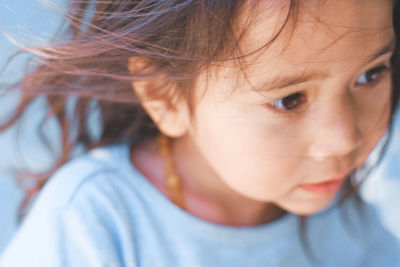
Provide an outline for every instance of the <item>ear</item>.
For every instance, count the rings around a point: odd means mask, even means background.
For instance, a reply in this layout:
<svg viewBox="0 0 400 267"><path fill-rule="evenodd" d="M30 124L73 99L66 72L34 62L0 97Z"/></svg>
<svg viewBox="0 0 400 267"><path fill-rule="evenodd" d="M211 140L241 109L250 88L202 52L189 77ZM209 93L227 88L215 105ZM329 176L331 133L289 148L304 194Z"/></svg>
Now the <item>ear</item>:
<svg viewBox="0 0 400 267"><path fill-rule="evenodd" d="M180 137L186 134L188 130L190 120L189 109L185 100L181 97L171 99L173 95L172 90L174 90L171 85L166 85L164 81L156 80L132 81L132 88L139 100L141 104L161 132L165 135L174 138ZM138 71L146 71L146 65L144 60L136 57L129 58L128 68L131 74ZM158 93L163 97L153 96L157 93L157 89L162 90L167 93ZM170 87L172 88L166 88L166 86Z"/></svg>

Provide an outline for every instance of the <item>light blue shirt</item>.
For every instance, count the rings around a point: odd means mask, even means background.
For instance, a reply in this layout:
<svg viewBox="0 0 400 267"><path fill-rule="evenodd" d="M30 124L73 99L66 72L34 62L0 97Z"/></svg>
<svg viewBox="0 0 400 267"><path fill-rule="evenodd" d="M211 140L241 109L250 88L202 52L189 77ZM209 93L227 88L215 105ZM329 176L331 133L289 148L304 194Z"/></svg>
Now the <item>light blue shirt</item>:
<svg viewBox="0 0 400 267"><path fill-rule="evenodd" d="M278 266L282 267L305 266L387 267L400 266L400 250L399 241L386 231L381 225L372 206L366 206L362 217L357 211L355 201L352 197L341 206L333 205L325 210L308 218L305 234L305 243L301 240L298 215L288 214L272 223L253 227L237 227L218 225L204 221L187 213L174 205L134 168L129 159L129 149L127 145L117 145L110 147L97 149L68 163L53 176L42 191L24 222L15 236L0 258L0 267L56 267L60 266L89 267L139 266L144 267L195 267ZM309 244L309 253L304 245Z"/></svg>

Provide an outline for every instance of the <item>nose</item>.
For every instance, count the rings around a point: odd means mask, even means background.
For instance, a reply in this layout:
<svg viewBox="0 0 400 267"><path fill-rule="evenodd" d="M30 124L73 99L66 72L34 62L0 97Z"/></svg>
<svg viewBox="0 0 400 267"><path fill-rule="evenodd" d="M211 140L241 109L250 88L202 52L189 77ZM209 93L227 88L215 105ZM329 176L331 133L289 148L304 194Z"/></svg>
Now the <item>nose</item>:
<svg viewBox="0 0 400 267"><path fill-rule="evenodd" d="M313 138L309 150L309 154L315 161L323 161L329 158L345 157L353 153L357 148L361 146L361 133L358 126L356 103L353 102L351 96L346 95L341 97L339 100L334 103L326 105L321 111L316 119L311 122L312 126L312 134Z"/></svg>

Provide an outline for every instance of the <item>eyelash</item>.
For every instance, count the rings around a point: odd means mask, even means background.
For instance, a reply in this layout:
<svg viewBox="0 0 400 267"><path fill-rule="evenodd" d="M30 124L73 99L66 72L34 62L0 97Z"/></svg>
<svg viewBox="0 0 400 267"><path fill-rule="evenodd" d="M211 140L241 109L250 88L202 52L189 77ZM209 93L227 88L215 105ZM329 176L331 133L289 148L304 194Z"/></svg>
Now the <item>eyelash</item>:
<svg viewBox="0 0 400 267"><path fill-rule="evenodd" d="M286 115L286 114L295 112L300 107L297 107L301 104L304 104L307 100L305 94L301 92L297 92L293 94L292 94L280 99L275 100L269 103L268 102L268 107L274 112L280 115ZM295 106L290 108L287 107L288 103L283 102L286 101L296 101Z"/></svg>
<svg viewBox="0 0 400 267"><path fill-rule="evenodd" d="M379 76L372 81L368 81L367 80L366 85L362 85L362 84L356 82L356 85L359 85L371 88L372 87L373 87L380 82L385 75L386 74L389 72L391 72L391 67L386 65L380 65L380 66L373 68L363 73L359 78L363 75L366 74L368 77L368 74L372 76L373 75L377 75ZM366 79L368 80L368 78Z"/></svg>
<svg viewBox="0 0 400 267"><path fill-rule="evenodd" d="M268 107L275 113L279 115L289 115L292 113L298 113L296 112L299 108L299 106L307 102L307 98L305 94L301 92L297 92L287 96L273 101L268 103ZM380 65L365 72L358 77L357 82L362 75L366 75L366 82L362 83L356 82L356 85L361 86L368 88L371 88L375 86L384 78L387 73L391 71L391 67L384 65ZM289 108L285 107L285 103L282 101L297 101L294 107ZM369 79L374 75L379 75L376 77L372 79L374 80Z"/></svg>

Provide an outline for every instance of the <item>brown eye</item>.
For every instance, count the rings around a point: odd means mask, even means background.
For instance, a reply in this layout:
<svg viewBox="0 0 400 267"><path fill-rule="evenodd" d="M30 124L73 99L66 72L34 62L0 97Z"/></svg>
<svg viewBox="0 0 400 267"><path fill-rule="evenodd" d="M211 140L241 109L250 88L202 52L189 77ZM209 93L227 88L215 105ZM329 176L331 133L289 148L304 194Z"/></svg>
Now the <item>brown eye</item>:
<svg viewBox="0 0 400 267"><path fill-rule="evenodd" d="M372 84L378 81L384 72L385 72L391 69L390 68L384 65L382 65L365 72L359 76L356 83L359 85L365 85Z"/></svg>
<svg viewBox="0 0 400 267"><path fill-rule="evenodd" d="M306 98L304 94L299 92L296 93L283 98L270 102L269 105L278 110L292 110L296 108L301 104L305 102Z"/></svg>

